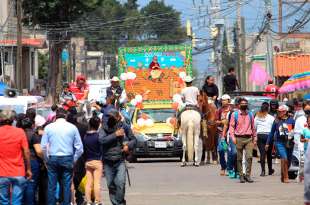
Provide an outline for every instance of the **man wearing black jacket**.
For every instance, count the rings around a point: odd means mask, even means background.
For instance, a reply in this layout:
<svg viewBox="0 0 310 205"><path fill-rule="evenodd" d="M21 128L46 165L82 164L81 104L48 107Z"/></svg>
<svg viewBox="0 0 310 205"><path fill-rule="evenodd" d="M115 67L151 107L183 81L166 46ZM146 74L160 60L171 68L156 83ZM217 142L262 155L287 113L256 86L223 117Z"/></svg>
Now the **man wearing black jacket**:
<svg viewBox="0 0 310 205"><path fill-rule="evenodd" d="M102 127L99 131L99 141L102 145L104 165L104 169L111 202L114 205L126 205L125 195L126 175L125 156L135 147L136 140L130 127L125 123L121 120L121 116L119 112L115 109L111 109L108 114L108 121L104 122Z"/></svg>

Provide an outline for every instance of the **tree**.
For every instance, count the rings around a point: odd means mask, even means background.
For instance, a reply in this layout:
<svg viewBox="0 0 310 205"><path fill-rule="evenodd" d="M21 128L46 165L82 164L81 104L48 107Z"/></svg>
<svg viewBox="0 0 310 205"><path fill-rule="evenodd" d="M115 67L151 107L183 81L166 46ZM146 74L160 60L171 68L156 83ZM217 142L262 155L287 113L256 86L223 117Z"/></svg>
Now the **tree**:
<svg viewBox="0 0 310 205"><path fill-rule="evenodd" d="M186 33L184 28L181 25L180 17L180 13L176 11L173 7L165 5L163 1L152 0L147 6L141 9L141 13L146 17L146 28L145 33L147 38L157 40L159 44L171 44L182 43L186 37Z"/></svg>
<svg viewBox="0 0 310 205"><path fill-rule="evenodd" d="M70 24L79 18L85 13L93 10L99 5L102 0L72 0L68 1L60 0L27 0L23 1L24 23L25 24L33 27L38 26L42 28L47 30L47 38L49 41L49 66L48 73L49 99L55 101L57 96L56 89L61 82L61 60L60 56L63 48L67 43L71 36L72 32L67 32L66 29L70 30Z"/></svg>
<svg viewBox="0 0 310 205"><path fill-rule="evenodd" d="M48 69L48 62L49 62L48 58L48 54L45 54L38 52L38 63L39 75L39 79L43 79L45 80L47 79Z"/></svg>

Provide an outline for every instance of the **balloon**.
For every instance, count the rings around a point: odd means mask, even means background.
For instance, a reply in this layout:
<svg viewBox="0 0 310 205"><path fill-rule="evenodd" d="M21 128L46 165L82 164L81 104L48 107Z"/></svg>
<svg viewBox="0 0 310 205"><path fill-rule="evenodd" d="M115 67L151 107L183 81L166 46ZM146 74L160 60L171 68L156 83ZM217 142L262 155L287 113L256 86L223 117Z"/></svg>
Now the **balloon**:
<svg viewBox="0 0 310 205"><path fill-rule="evenodd" d="M137 104L137 103L136 99L132 99L130 102L131 105L136 106Z"/></svg>
<svg viewBox="0 0 310 205"><path fill-rule="evenodd" d="M143 105L142 102L137 102L136 107L136 108L143 109Z"/></svg>
<svg viewBox="0 0 310 205"><path fill-rule="evenodd" d="M144 113L142 113L141 118L145 120L149 119L148 115Z"/></svg>
<svg viewBox="0 0 310 205"><path fill-rule="evenodd" d="M171 125L176 126L177 122L177 119L174 117L172 117L169 122L170 122Z"/></svg>
<svg viewBox="0 0 310 205"><path fill-rule="evenodd" d="M137 95L136 94L135 99L137 102L142 102L143 100L143 99L142 95Z"/></svg>
<svg viewBox="0 0 310 205"><path fill-rule="evenodd" d="M185 72L181 72L180 71L179 76L183 81L185 79L186 75L186 73Z"/></svg>
<svg viewBox="0 0 310 205"><path fill-rule="evenodd" d="M146 125L146 121L144 119L140 118L137 120L137 125L140 127L144 127Z"/></svg>
<svg viewBox="0 0 310 205"><path fill-rule="evenodd" d="M174 110L178 110L179 107L179 103L175 102L172 104L172 107Z"/></svg>
<svg viewBox="0 0 310 205"><path fill-rule="evenodd" d="M123 73L120 75L120 78L122 81L126 81L128 77L127 74L128 73Z"/></svg>
<svg viewBox="0 0 310 205"><path fill-rule="evenodd" d="M134 80L136 78L136 74L132 72L128 72L127 75L127 79L130 80Z"/></svg>
<svg viewBox="0 0 310 205"><path fill-rule="evenodd" d="M152 119L147 119L145 122L146 126L150 127L154 125L154 123Z"/></svg>

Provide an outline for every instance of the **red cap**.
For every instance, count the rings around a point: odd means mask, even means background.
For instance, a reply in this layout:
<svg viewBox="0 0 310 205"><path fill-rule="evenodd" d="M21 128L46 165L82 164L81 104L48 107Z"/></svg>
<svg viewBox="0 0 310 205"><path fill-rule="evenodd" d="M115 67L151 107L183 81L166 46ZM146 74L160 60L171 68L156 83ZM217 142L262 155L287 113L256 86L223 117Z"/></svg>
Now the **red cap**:
<svg viewBox="0 0 310 205"><path fill-rule="evenodd" d="M83 75L78 75L76 79L76 81L77 81L81 80L86 81L86 77Z"/></svg>

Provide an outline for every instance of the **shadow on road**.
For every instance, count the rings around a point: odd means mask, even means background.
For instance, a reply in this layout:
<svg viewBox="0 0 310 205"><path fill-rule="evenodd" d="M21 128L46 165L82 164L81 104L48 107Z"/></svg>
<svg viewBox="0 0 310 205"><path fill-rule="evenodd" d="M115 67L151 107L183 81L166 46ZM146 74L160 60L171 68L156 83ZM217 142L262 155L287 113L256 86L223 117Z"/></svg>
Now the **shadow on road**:
<svg viewBox="0 0 310 205"><path fill-rule="evenodd" d="M164 159L159 158L155 158L151 159L147 158L148 159L141 158L143 159L139 159L136 163L146 163L144 164L151 163L167 163L172 162L176 163L174 162L179 162L179 159L175 158L171 158L167 159L163 158Z"/></svg>

